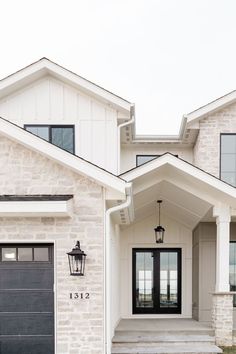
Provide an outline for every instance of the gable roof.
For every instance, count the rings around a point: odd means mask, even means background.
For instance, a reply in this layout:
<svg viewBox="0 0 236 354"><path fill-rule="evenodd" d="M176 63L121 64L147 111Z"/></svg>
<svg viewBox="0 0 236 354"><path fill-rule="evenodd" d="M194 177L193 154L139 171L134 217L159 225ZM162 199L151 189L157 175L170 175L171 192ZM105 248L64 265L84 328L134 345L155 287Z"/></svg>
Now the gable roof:
<svg viewBox="0 0 236 354"><path fill-rule="evenodd" d="M187 123L192 123L198 121L208 115L216 111L218 111L231 104L235 102L236 102L236 90L235 90L228 93L223 96L218 98L203 106L183 116L187 119Z"/></svg>
<svg viewBox="0 0 236 354"><path fill-rule="evenodd" d="M195 189L199 185L199 198L202 193L203 199L205 198L204 193L207 197L207 194L215 194L214 198L217 203L218 198L222 200L235 208L236 206L236 188L223 181L186 161L168 152L150 161L131 170L120 175L122 178L128 182L134 182L139 180L143 184L142 189L144 186L144 178L152 175L154 171L159 171L163 168L167 168L166 170L164 169L164 180L166 177L173 182L177 174L182 177L186 179L186 182L191 182L194 186ZM154 176L154 181L158 179Z"/></svg>
<svg viewBox="0 0 236 354"><path fill-rule="evenodd" d="M0 98L4 97L13 92L19 89L48 74L62 81L79 89L88 94L93 96L104 103L122 111L129 112L132 105L130 102L92 82L61 66L52 61L44 57L39 60L2 79L0 81Z"/></svg>
<svg viewBox="0 0 236 354"><path fill-rule="evenodd" d="M54 161L70 169L95 181L99 184L107 188L113 189L125 195L125 189L130 186L121 178L116 176L110 172L78 156L70 153L58 147L31 133L11 122L1 117L0 118L0 134L32 150L37 152Z"/></svg>

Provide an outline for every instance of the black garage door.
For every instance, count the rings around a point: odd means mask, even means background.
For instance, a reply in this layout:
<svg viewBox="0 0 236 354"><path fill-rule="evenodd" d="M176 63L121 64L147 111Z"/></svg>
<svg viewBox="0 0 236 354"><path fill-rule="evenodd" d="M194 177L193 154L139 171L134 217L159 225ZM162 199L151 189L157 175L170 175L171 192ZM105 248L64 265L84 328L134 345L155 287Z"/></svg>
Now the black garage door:
<svg viewBox="0 0 236 354"><path fill-rule="evenodd" d="M54 315L53 276L53 246L46 244L35 245L23 244L1 244L0 247L0 354L54 354Z"/></svg>

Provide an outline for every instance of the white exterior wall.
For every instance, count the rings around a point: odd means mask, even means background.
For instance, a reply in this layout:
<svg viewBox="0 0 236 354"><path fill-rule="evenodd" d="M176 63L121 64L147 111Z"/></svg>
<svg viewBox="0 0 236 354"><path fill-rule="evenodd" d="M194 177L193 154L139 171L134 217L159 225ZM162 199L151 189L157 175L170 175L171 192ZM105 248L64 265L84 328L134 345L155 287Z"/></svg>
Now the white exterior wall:
<svg viewBox="0 0 236 354"><path fill-rule="evenodd" d="M0 100L0 116L17 124L23 127L26 124L64 124L75 125L75 150L76 154L114 173L117 173L117 161L118 155L117 150L117 111L80 91L50 76L46 76L30 85Z"/></svg>
<svg viewBox="0 0 236 354"><path fill-rule="evenodd" d="M163 245L156 245L154 239L154 228L156 225L156 215L152 215L139 222L135 223L121 231L120 240L121 238L121 268L120 279L121 317L124 318L132 318L175 317L192 317L192 231L189 229L164 215L162 217L162 223L165 227L165 240ZM156 247L173 248L182 248L182 315L132 315L132 248L146 248Z"/></svg>
<svg viewBox="0 0 236 354"><path fill-rule="evenodd" d="M127 145L123 144L121 147L121 173L125 172L135 167L136 167L136 155L161 155L167 152L177 155L181 158L191 163L193 162L193 152L192 148L188 148L178 147L176 145L172 144L165 145L161 144L154 144L142 143L144 144L139 144Z"/></svg>

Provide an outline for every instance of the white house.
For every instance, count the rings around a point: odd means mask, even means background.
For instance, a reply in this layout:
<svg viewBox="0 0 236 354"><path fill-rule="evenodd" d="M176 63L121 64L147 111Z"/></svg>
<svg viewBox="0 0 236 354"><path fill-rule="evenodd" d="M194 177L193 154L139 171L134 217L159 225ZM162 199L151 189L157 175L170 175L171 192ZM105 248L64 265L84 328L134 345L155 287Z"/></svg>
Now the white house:
<svg viewBox="0 0 236 354"><path fill-rule="evenodd" d="M0 354L88 354L173 353L174 347L177 353L221 353L216 345L231 346L236 336L236 300L234 296L236 285L236 93L232 92L184 116L178 136L136 136L135 131L135 109L133 104L43 57L38 61L0 81L0 343ZM68 254L78 241L87 258L78 255L70 270ZM154 230L158 225L165 229L163 242L156 242ZM80 269L80 261L85 258L85 269Z"/></svg>

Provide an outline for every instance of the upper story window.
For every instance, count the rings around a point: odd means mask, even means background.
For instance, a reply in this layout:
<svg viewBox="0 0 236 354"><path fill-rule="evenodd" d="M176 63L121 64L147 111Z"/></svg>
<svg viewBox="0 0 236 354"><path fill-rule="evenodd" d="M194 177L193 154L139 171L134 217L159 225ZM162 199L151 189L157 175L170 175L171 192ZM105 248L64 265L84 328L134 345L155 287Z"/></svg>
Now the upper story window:
<svg viewBox="0 0 236 354"><path fill-rule="evenodd" d="M25 125L24 128L28 131L34 134L67 151L71 153L75 153L74 140L74 126L72 125Z"/></svg>
<svg viewBox="0 0 236 354"><path fill-rule="evenodd" d="M221 149L220 170L220 178L224 181L234 186L236 186L236 134L221 134Z"/></svg>
<svg viewBox="0 0 236 354"><path fill-rule="evenodd" d="M137 167L146 163L156 158L162 156L160 155L136 155L136 165ZM178 157L178 155L173 155L176 157Z"/></svg>
<svg viewBox="0 0 236 354"><path fill-rule="evenodd" d="M157 157L161 156L159 155L136 155L136 166L139 166L156 158Z"/></svg>

